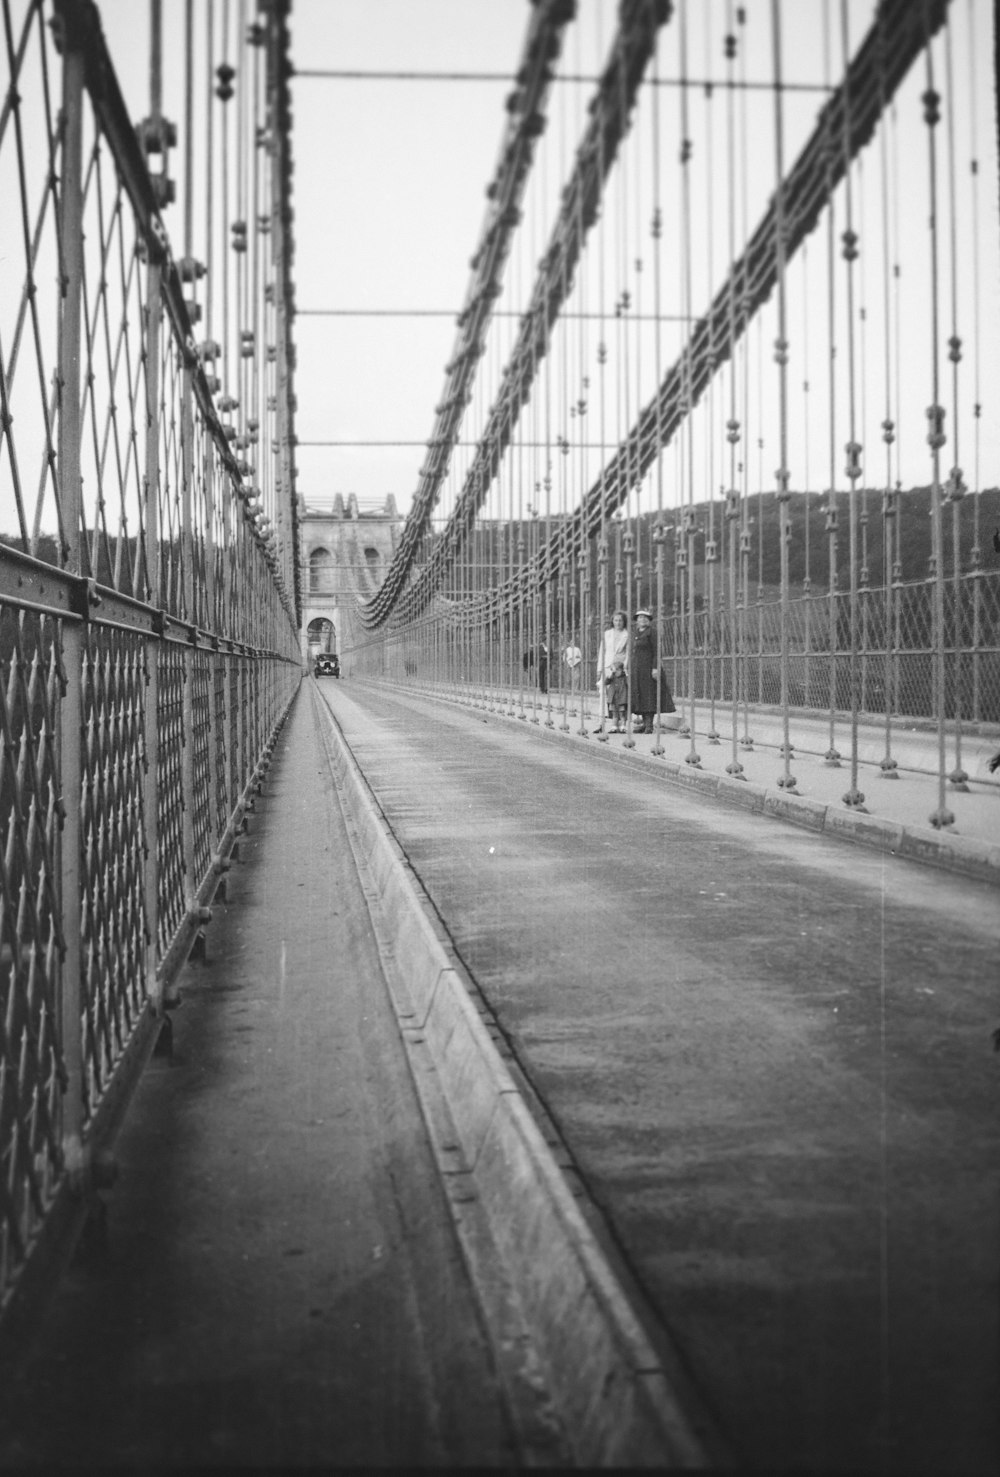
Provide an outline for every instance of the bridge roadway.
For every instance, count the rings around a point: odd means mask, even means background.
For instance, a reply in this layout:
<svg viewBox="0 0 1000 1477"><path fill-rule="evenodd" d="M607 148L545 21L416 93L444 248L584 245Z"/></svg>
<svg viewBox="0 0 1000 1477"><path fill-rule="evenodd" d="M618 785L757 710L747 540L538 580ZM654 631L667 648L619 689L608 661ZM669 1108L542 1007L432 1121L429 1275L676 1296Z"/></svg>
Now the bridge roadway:
<svg viewBox="0 0 1000 1477"><path fill-rule="evenodd" d="M997 1249L1000 1245L998 1072L998 908L995 888L702 798L640 770L623 771L596 745L545 736L528 724L363 684L325 682L321 688L387 818L553 1119L645 1294L741 1461L759 1469L958 1473L995 1471L1000 1450ZM930 779L917 802L924 817L934 806Z"/></svg>
<svg viewBox="0 0 1000 1477"><path fill-rule="evenodd" d="M477 710L364 683L319 684L402 845L561 1136L652 1341L669 1346L736 1462L755 1470L993 1473L998 1455L997 1147L997 901L995 888L706 799L597 747ZM208 936L208 961L187 967L171 1057L150 1064L116 1149L122 1173L108 1199L108 1232L62 1281L34 1343L0 1396L0 1463L272 1466L516 1465L524 1459L443 1199L386 991L309 689L303 684Z"/></svg>

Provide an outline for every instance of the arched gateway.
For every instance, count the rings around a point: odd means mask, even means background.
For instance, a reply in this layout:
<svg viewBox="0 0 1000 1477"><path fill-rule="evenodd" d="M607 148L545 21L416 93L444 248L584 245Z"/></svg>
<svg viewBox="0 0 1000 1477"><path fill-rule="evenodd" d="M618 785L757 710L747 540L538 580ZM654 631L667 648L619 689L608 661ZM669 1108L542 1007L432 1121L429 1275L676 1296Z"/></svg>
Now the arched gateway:
<svg viewBox="0 0 1000 1477"><path fill-rule="evenodd" d="M302 640L303 660L310 662L320 652L337 652L345 675L350 675L355 639L353 615L354 602L369 600L391 562L402 522L391 494L380 504L338 494L328 501L299 499L299 525L301 544L301 567L306 574L303 593Z"/></svg>

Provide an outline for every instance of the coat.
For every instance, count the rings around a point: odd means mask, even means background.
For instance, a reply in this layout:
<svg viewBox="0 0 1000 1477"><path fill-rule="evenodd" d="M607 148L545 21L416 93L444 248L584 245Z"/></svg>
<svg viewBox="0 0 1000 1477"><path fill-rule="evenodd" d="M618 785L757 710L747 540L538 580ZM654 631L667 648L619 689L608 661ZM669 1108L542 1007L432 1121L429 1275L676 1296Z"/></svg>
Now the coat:
<svg viewBox="0 0 1000 1477"><path fill-rule="evenodd" d="M599 682L610 678L616 660L620 660L628 667L629 644L627 630L617 631L610 626L602 635L597 656L597 678Z"/></svg>
<svg viewBox="0 0 1000 1477"><path fill-rule="evenodd" d="M675 711L672 698L665 674L660 675L659 690L654 671L656 664L656 641L652 627L644 630L637 630L633 633L630 665L631 711L635 713L650 714Z"/></svg>

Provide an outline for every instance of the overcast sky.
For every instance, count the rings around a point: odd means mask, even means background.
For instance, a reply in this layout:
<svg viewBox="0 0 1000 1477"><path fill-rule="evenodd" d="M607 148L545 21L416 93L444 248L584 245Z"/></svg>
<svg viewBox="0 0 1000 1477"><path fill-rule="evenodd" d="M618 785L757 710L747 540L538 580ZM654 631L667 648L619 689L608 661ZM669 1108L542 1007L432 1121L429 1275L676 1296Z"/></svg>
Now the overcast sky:
<svg viewBox="0 0 1000 1477"><path fill-rule="evenodd" d="M509 81L330 79L303 75L310 71L515 72L532 8L526 0L295 0L292 14L295 184L299 437L366 444L298 448L299 484L308 499L325 501L338 492L373 501L392 491L405 510L415 489L455 333L453 317L391 317L393 310L459 311L503 131ZM958 121L956 165L959 320L964 343L959 399L972 416L974 321L978 315L981 400L996 403L1000 347L990 0L953 0ZM920 95L927 84L922 62L901 90L890 189L905 291L897 371L903 485L930 479L924 420L930 394L926 335L929 207ZM555 87L501 306L511 314L495 331L465 433L473 437L491 402L586 115L591 83L559 83ZM838 423L832 438L820 418L824 393L822 326L827 307L821 230L790 277L792 486L824 487L834 458L843 463L845 386L838 391ZM703 312L728 266L724 98L691 90L688 130L696 149L688 246L692 256L692 312ZM855 230L861 228L868 338L856 349L856 379L866 379L866 470L874 483L881 474L879 379L883 374L880 209L886 189L876 138L855 183ZM839 2L796 0L783 6L785 81L820 83L840 70ZM743 172L739 208L752 231L774 186L773 99L765 90L744 94L737 117ZM679 180L680 90L659 90L663 125L664 282L670 309L682 307ZM138 117L148 111L146 6L139 0L102 0L101 11L130 106ZM560 71L593 76L606 61L617 8L613 0L578 0L579 22L568 30ZM641 239L654 202L650 176L650 89L644 89L636 115L628 211L636 229L621 251L646 255L644 286L649 308L649 244ZM703 0L688 9L688 75L722 77L727 0ZM773 321L765 315L756 338L746 343L753 393L774 434ZM771 74L770 0L748 0L745 34L748 78L767 81ZM165 109L179 118L184 0L163 0L168 39ZM803 91L785 95L786 165L812 128L824 93ZM643 359L628 408L633 415L655 383L651 338L636 334L627 352ZM1000 444L992 415L981 421L983 486L1000 481ZM702 413L696 442L723 444L725 381L719 376L718 404ZM975 144L982 186L979 261L973 262L969 161ZM681 30L677 12L661 34L660 74L677 73ZM227 17L233 38L256 8L246 0L213 0L220 28ZM851 49L872 21L871 0L849 0ZM621 355L608 393L619 402L606 433L611 446L628 425L621 408ZM950 334L949 245L945 231L942 246L942 339ZM610 255L623 205L612 185L603 227ZM697 450L698 487L719 487L725 471ZM772 487L777 452L769 444L760 457L759 480ZM683 341L679 326L664 331L664 363L671 362ZM318 309L363 310L391 316L316 318ZM949 183L943 124L937 135L942 191ZM580 275L592 306L600 291L592 267ZM961 456L971 479L971 420L966 419ZM624 278L607 273L610 311ZM461 483L459 455L442 511ZM836 357L842 373L846 333L841 322ZM943 91L944 53L938 44L936 84ZM581 466L580 482L594 478L594 459ZM593 369L596 335L583 346ZM179 232L178 211L170 210L167 228ZM199 27L207 0L194 0ZM555 422L546 435L575 430Z"/></svg>

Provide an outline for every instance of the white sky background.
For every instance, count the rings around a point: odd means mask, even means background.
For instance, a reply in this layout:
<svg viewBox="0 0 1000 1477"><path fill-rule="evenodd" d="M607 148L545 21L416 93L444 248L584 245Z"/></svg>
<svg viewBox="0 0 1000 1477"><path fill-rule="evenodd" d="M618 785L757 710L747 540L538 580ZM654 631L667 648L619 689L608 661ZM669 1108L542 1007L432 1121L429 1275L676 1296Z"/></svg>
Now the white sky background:
<svg viewBox="0 0 1000 1477"><path fill-rule="evenodd" d="M378 502L391 490L405 512L415 489L456 332L452 318L310 318L308 309L461 309L506 119L508 83L298 79L293 82L299 438L306 441L416 441L419 447L299 447L299 487L309 501L325 502L339 492ZM549 366L549 400L539 394L521 419L519 448L485 510L505 517L538 505L548 463L554 460L553 508L574 505L659 382L654 329L616 326L613 306L623 287L651 311L653 268L649 224L656 194L663 209L661 314L683 311L686 258L690 259L692 310L701 314L724 279L729 259L725 91L689 90L687 131L694 144L689 217L684 222L679 154L681 91L658 89L661 153L658 185L652 166L652 88L642 89L621 171L617 169L570 307L605 312L604 425L599 429L598 324L560 328ZM927 83L921 60L898 94L896 123L886 137L891 168L883 177L879 134L852 175L854 226L863 240L854 284L868 321L856 327L857 440L864 442L866 481L925 483L931 478L924 412L932 399L929 331L927 144L919 97ZM953 0L958 330L964 342L958 389L959 457L969 487L999 483L1000 279L990 0ZM295 0L292 15L293 61L297 69L483 71L514 73L531 13L527 0ZM836 289L836 417L830 436L825 241L822 224L789 271L789 466L792 488L846 487L843 472L848 392L843 263ZM736 361L745 468L731 479L723 435L732 381L724 369L686 434L663 457L663 498L670 507L742 479L745 490L773 489L778 452L773 302ZM475 438L490 409L584 123L592 84L555 83L499 308L512 316L497 319L462 438ZM774 184L772 94L737 93L737 250L762 213ZM839 0L792 0L782 6L786 81L820 82L840 75ZM141 0L101 0L100 11L128 106L137 119L148 113L148 6ZM568 28L559 70L593 75L605 66L617 9L612 0L578 0L578 22ZM952 328L946 126L936 129L941 196L941 401L948 410L942 476L953 466L955 415L946 343ZM700 0L687 11L688 75L724 80L728 0ZM165 0L164 112L183 120L183 0ZM770 0L748 0L745 65L750 80L771 80ZM889 198L893 257L902 263L901 298L891 303L889 384L883 340L882 196ZM785 101L785 165L791 165L819 110L823 94L788 92ZM231 62L245 66L246 49L235 37L256 12L252 0L212 0L218 31L229 17ZM678 75L681 28L676 7L658 46L661 76ZM458 495L471 451L458 449L438 512L443 518ZM852 50L872 20L873 0L848 0ZM888 470L880 429L888 392L899 435ZM680 327L663 323L659 368L671 364L682 342ZM979 233L972 230L972 148L979 157ZM181 255L181 212L178 204L164 212L177 255ZM551 449L556 435L567 435L577 452L561 467ZM983 411L977 464L972 408L977 373ZM945 94L945 49L934 46L935 84ZM195 0L195 29L202 36L209 0ZM567 415L579 396L588 398L586 421ZM837 194L835 233L844 230L843 190ZM661 494L650 478L642 494L645 506Z"/></svg>
<svg viewBox="0 0 1000 1477"><path fill-rule="evenodd" d="M460 308L505 120L505 83L338 81L301 77L294 83L298 308ZM856 310L867 304L863 342L856 322L856 439L864 441L867 480L879 486L887 471L881 432L885 374L880 211L883 188L892 194L894 257L902 262L901 333L892 319L890 395L899 424L891 475L905 486L931 479L924 412L931 399L929 336L912 330L929 319L927 145L919 99L927 83L922 61L903 85L884 184L877 139L852 182L854 226L863 239L855 280ZM297 323L300 439L420 441L430 436L455 331L448 319L301 318ZM525 0L297 0L293 16L293 56L298 69L515 71L529 14ZM975 144L980 160L980 399L995 404L998 369L996 170L988 0L954 0L955 182L959 223L959 331L964 340L958 403L966 483L973 486L973 273L969 162L974 134L967 100L978 88ZM845 279L836 286L838 385L832 461L829 448L824 231L811 236L806 274L800 261L789 274L789 465L792 487L842 486L847 423ZM640 330L615 356L613 310L622 285L651 302L651 88L643 91L627 150L628 202L613 181L604 218L604 304L609 355L605 441L609 452L657 383L652 329ZM591 84L556 83L500 308L516 314L526 303L586 114ZM688 132L695 146L689 233L693 312L703 312L727 267L724 95L719 90L709 110L700 91L689 92ZM417 484L422 448L301 447L298 454L301 490L319 502L337 492L375 499L392 490L405 510ZM841 63L840 5L797 0L782 7L786 81L837 81ZM681 93L660 88L663 312L684 309L678 149ZM547 419L542 397L521 424L524 442L582 436L557 405L573 401L581 353L591 365L587 439L596 438L596 327L564 331L563 352L552 355L553 397ZM665 456L665 501L677 503L730 480L709 442L724 445L726 375L720 375L713 409L704 405L688 443ZM750 396L762 421L751 429L746 486L772 488L778 459L772 310L748 340ZM735 119L750 135L737 183L739 220L754 229L773 185L772 96L752 91ZM579 0L579 22L568 28L559 70L595 74L606 62L617 10L610 0ZM688 75L722 78L726 4L717 0L688 9ZM534 450L494 491L486 512L519 514L538 497L550 452ZM517 324L498 319L463 436L475 438L492 402ZM751 0L746 31L748 80L771 80L770 5ZM791 92L785 102L785 164L790 166L815 120L823 94ZM572 504L597 475L604 450L572 460L567 487L547 494ZM1000 481L994 416L980 426L980 485ZM677 13L660 35L660 75L679 72L680 29ZM943 476L953 464L952 380L943 348L939 397L948 410ZM443 517L458 495L471 451L459 450L438 512ZM951 333L948 239L941 241L942 343ZM601 293L596 230L590 267L578 273L591 312ZM852 50L870 24L874 6L855 0L848 6ZM660 352L664 369L681 345L680 329L665 325ZM942 193L949 189L944 121L936 131ZM635 227L621 246L611 224L624 208ZM622 385L624 359L634 357L627 416ZM944 47L935 45L936 87L944 94ZM629 275L633 253L645 257L642 282ZM709 111L712 116L714 163L707 163ZM841 190L835 232L845 229ZM978 37L978 73L967 41Z"/></svg>
<svg viewBox="0 0 1000 1477"><path fill-rule="evenodd" d="M487 203L483 192L493 173L506 116L502 107L510 82L335 81L301 78L294 83L298 308L460 309ZM296 329L300 365L298 433L301 439L425 441L430 434L456 327L452 318L313 318L301 316ZM293 16L293 54L297 68L508 72L515 70L530 12L519 0L297 0ZM300 448L297 459L306 500L355 491L360 497L381 498L390 490L408 507L423 457L420 448Z"/></svg>

